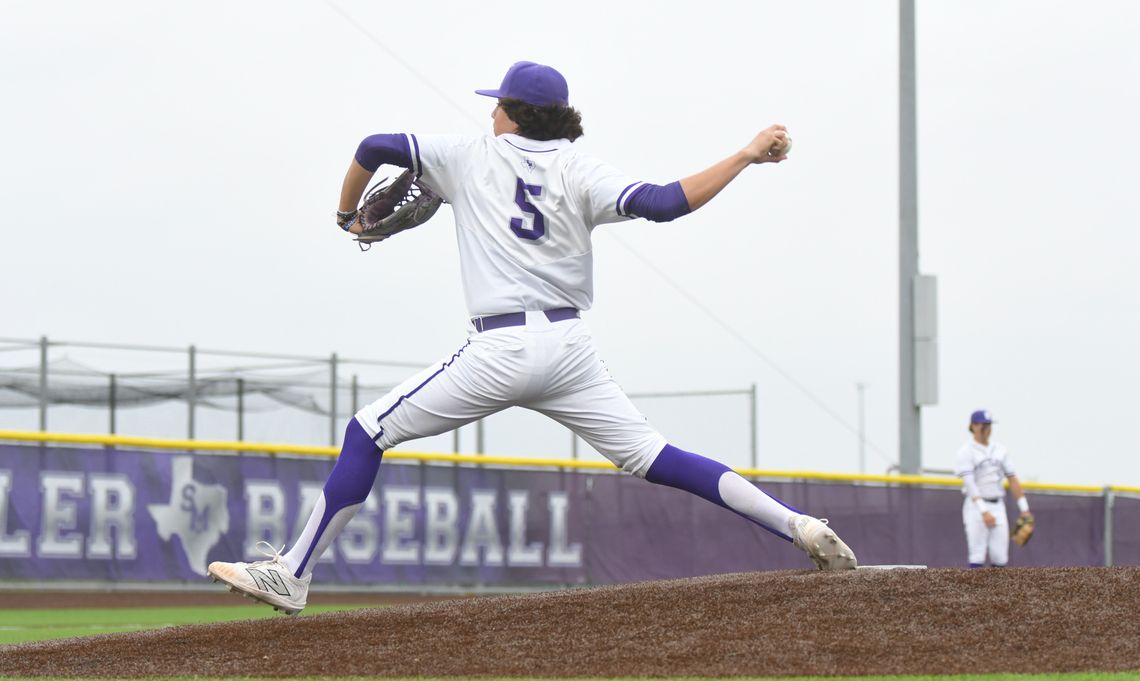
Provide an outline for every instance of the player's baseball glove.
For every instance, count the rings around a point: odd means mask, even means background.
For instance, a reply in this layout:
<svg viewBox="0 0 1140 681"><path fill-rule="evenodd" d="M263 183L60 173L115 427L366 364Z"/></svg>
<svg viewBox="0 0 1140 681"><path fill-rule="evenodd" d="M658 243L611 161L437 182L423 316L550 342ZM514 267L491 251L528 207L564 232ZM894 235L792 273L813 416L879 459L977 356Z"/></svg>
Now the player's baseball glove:
<svg viewBox="0 0 1140 681"><path fill-rule="evenodd" d="M1020 546L1024 546L1031 538L1035 530L1035 519L1030 513L1019 517L1016 522L1015 526L1011 533L1011 538L1013 542Z"/></svg>
<svg viewBox="0 0 1140 681"><path fill-rule="evenodd" d="M389 184L384 185L385 179L373 186L365 195L358 213L360 223L363 230L355 239L361 246L362 250L367 250L372 243L380 241L407 229L415 227L429 220L443 203L443 199L417 180L411 170L407 170Z"/></svg>

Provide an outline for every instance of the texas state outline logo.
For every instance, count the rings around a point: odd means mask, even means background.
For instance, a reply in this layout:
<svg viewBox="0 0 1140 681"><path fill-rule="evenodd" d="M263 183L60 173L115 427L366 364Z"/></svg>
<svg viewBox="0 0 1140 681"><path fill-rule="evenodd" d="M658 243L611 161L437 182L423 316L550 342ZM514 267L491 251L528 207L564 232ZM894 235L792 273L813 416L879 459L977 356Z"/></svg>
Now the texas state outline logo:
<svg viewBox="0 0 1140 681"><path fill-rule="evenodd" d="M193 456L179 456L172 459L172 475L170 501L166 504L148 504L148 511L155 522L160 538L165 541L171 541L175 536L179 539L191 570L202 577L207 575L207 555L229 529L229 515L227 507L227 491L222 485L201 483L193 479Z"/></svg>

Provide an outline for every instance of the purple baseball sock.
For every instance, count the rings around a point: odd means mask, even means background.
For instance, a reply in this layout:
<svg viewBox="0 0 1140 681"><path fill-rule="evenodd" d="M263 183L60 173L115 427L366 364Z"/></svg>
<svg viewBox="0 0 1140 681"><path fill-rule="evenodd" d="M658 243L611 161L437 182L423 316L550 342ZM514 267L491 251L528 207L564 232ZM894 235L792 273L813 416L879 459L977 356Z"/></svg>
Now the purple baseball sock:
<svg viewBox="0 0 1140 681"><path fill-rule="evenodd" d="M797 510L767 494L721 463L667 444L658 455L646 474L645 479L656 484L669 486L689 492L739 514L781 537L790 541L790 521L801 513Z"/></svg>
<svg viewBox="0 0 1140 681"><path fill-rule="evenodd" d="M347 426L341 452L300 537L284 557L296 577L302 577L311 572L318 559L361 507L371 490L380 466L383 452L372 440L354 417Z"/></svg>

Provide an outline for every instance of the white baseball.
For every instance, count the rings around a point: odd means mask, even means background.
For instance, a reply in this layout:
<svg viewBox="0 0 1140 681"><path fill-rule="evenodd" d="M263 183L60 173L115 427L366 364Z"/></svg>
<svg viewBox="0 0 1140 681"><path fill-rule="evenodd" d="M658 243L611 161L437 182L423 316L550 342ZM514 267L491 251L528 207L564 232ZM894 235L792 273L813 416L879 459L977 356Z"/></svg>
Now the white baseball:
<svg viewBox="0 0 1140 681"><path fill-rule="evenodd" d="M769 150L769 155L774 157L778 156L787 155L792 147L792 138L785 134L783 138L783 143L778 142Z"/></svg>

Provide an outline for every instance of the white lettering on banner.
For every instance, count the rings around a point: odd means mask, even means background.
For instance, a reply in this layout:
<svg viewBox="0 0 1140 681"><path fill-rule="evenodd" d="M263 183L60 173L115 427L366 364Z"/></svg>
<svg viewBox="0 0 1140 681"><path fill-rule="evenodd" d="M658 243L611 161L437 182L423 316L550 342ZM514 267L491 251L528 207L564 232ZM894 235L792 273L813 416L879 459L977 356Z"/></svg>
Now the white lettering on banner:
<svg viewBox="0 0 1140 681"><path fill-rule="evenodd" d="M418 487L409 487L390 485L383 487L384 505L384 538L382 562L392 564L418 564L420 560L419 552L420 546L419 541L414 541L415 533L415 518L414 511L419 507L420 496Z"/></svg>
<svg viewBox="0 0 1140 681"><path fill-rule="evenodd" d="M43 472L40 479L42 496L41 530L37 545L37 551L40 556L75 559L82 558L82 537L77 531L77 498L82 497L84 489L82 473L55 472Z"/></svg>
<svg viewBox="0 0 1140 681"><path fill-rule="evenodd" d="M535 493L524 489L476 489L462 496L452 487L401 485L386 485L368 498L322 558L323 563L339 559L351 564L438 565L533 567L579 567L582 563L582 544L569 541L569 493L557 491ZM123 474L41 471L38 529L8 529L15 505L12 495L14 472L0 469L0 558L38 556L45 558L73 559L129 560L138 558L137 528L150 526L138 517L136 481ZM193 478L194 458L188 455L171 458L170 503L146 505L160 539L173 543L177 536L190 569L205 576L208 555L230 528L225 486L200 483ZM289 490L278 480L253 479L243 482L246 518L242 560L260 560L265 557L252 549L260 539L284 548L301 533L323 489L319 483L306 481ZM548 532L545 538L538 535L545 522Z"/></svg>
<svg viewBox="0 0 1140 681"><path fill-rule="evenodd" d="M10 470L0 470L0 556L11 557L30 557L31 551L30 533L26 528L8 533L8 513L10 506L9 502L12 480L12 474Z"/></svg>
<svg viewBox="0 0 1140 681"><path fill-rule="evenodd" d="M581 565L582 544L578 543L568 544L567 512L569 507L569 500L567 492L557 492L551 491L549 495L550 529L549 547L547 557L547 565L553 567L576 567Z"/></svg>
<svg viewBox="0 0 1140 681"><path fill-rule="evenodd" d="M495 517L495 506L498 494L493 490L472 490L470 515L460 554L459 561L461 565L479 565L480 548L482 548L483 565L503 565L503 549Z"/></svg>
<svg viewBox="0 0 1140 681"><path fill-rule="evenodd" d="M543 545L540 541L527 544L526 534L527 526L527 509L529 501L529 492L525 490L510 490L509 495L509 543L507 557L507 563L511 566L542 566Z"/></svg>
<svg viewBox="0 0 1140 681"><path fill-rule="evenodd" d="M424 565L449 565L454 563L459 544L458 518L459 514L459 501L454 491L449 488L428 487L424 489L425 531L423 558Z"/></svg>
<svg viewBox="0 0 1140 681"><path fill-rule="evenodd" d="M453 565L478 566L540 567L544 564L555 567L579 567L582 563L582 544L569 542L568 518L570 501L566 492L549 492L547 505L549 528L548 543L528 539L530 494L528 490L507 490L507 545L503 541L497 516L499 497L497 490L472 490L466 526L460 529L460 499L450 488L387 485L381 489L380 499L374 494L367 498L362 508L341 533L334 544L347 562L361 564L372 563L378 552L381 564ZM247 518L246 559L261 560L263 556L249 554L258 540L266 540L279 548L300 534L319 497L322 488L303 482L298 491L301 505L293 522L292 533L286 537L286 493L277 481L255 480L246 483ZM423 537L417 535L417 512L423 507ZM321 562L331 560L332 550L327 550ZM378 518L378 509L383 506L383 518ZM383 522L382 540L378 520Z"/></svg>
<svg viewBox="0 0 1140 681"><path fill-rule="evenodd" d="M87 539L87 558L105 558L134 559L137 554L134 529L135 489L126 474L111 474L91 473L88 480L88 489L91 500L91 529ZM115 541L112 546L112 530Z"/></svg>
<svg viewBox="0 0 1140 681"><path fill-rule="evenodd" d="M285 494L279 482L271 480L250 480L245 483L244 497L247 503L246 539L244 544L245 560L264 560L265 556L260 555L254 548L258 541L265 541L276 548L282 547L289 539L286 535L286 524L285 519L286 501Z"/></svg>
<svg viewBox="0 0 1140 681"><path fill-rule="evenodd" d="M84 553L84 535L78 528L78 512L80 500L84 499L84 473L45 471L40 476L42 494L42 518L41 531L37 544L37 554L42 557L108 559L134 559L137 553L134 522L135 504L135 489L125 474L91 473L86 476L90 525L87 532L86 553Z"/></svg>

